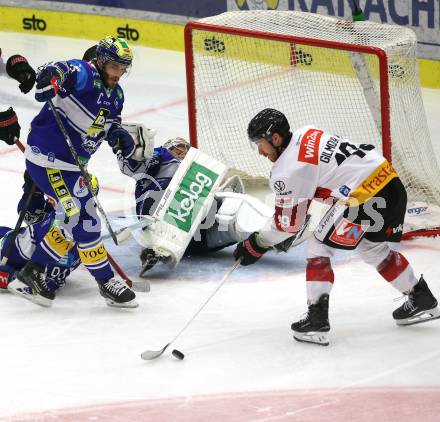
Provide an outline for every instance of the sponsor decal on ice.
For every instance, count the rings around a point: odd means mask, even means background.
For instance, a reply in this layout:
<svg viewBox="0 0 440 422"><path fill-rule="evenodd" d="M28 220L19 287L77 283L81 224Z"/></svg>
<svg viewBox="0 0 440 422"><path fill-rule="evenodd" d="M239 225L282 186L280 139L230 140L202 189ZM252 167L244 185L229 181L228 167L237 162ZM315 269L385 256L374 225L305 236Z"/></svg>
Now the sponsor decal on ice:
<svg viewBox="0 0 440 422"><path fill-rule="evenodd" d="M298 156L298 161L316 165L318 164L318 157L319 145L320 141L323 131L316 129L309 129L303 136L302 138Z"/></svg>
<svg viewBox="0 0 440 422"><path fill-rule="evenodd" d="M367 230L369 226L367 225L360 225L352 222L344 218L339 223L329 238L333 242L340 245L353 247L357 245Z"/></svg>

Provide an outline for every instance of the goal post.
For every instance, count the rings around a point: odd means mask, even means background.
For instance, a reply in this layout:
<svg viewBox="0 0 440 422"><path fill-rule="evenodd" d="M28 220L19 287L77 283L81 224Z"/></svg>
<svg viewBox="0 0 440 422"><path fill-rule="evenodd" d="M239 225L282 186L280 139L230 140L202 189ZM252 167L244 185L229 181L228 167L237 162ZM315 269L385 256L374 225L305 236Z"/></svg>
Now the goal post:
<svg viewBox="0 0 440 422"><path fill-rule="evenodd" d="M185 47L190 138L192 145L215 157L240 173L253 178L269 178L271 164L253 150L246 137L246 128L251 118L262 109L269 107L278 109L286 115L293 130L309 123L360 143L372 143L393 163L409 193L409 209L419 208L425 211L409 215L406 231L429 229L425 234L440 234L440 200L440 172L431 143L418 81L415 33L408 28L371 22L355 22L309 13L290 11L247 11L226 13L187 24L185 30Z"/></svg>

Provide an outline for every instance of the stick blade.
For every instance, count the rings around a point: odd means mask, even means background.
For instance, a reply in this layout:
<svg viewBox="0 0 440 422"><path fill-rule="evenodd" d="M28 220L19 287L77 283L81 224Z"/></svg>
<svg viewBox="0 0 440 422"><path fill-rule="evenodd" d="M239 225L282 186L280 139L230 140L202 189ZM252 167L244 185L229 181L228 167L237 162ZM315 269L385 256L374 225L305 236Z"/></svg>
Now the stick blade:
<svg viewBox="0 0 440 422"><path fill-rule="evenodd" d="M163 354L170 344L169 342L165 347L160 350L155 351L151 350L146 350L141 354L141 358L144 360L153 360L159 357Z"/></svg>

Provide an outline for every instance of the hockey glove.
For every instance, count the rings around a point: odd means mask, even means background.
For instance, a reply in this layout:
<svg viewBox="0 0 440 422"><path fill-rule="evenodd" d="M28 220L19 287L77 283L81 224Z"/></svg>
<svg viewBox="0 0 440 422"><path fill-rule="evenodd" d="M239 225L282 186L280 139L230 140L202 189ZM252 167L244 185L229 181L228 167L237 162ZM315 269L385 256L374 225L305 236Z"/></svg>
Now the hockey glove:
<svg viewBox="0 0 440 422"><path fill-rule="evenodd" d="M13 55L7 60L6 67L7 74L12 78L16 80L20 83L19 87L21 91L25 94L29 92L33 87L35 83L36 78L36 74L33 68L29 64L26 58L20 55Z"/></svg>
<svg viewBox="0 0 440 422"><path fill-rule="evenodd" d="M263 247L259 245L257 239L258 233L254 231L249 237L249 238L239 243L238 243L233 255L236 260L241 259L241 266L247 266L253 264L259 260L271 247Z"/></svg>
<svg viewBox="0 0 440 422"><path fill-rule="evenodd" d="M119 126L115 125L109 131L107 138L108 144L112 147L114 154L120 154L126 159L130 158L133 154L135 150L136 146L134 141L128 131Z"/></svg>
<svg viewBox="0 0 440 422"><path fill-rule="evenodd" d="M58 77L56 74L56 70L48 68L44 68L39 71L36 79L37 81L35 95L35 99L40 102L45 102L55 97L59 90L60 82Z"/></svg>
<svg viewBox="0 0 440 422"><path fill-rule="evenodd" d="M19 138L20 134L20 126L18 122L17 116L15 112L11 106L7 111L0 112L0 139L4 141L9 145L13 145L15 141L15 138Z"/></svg>

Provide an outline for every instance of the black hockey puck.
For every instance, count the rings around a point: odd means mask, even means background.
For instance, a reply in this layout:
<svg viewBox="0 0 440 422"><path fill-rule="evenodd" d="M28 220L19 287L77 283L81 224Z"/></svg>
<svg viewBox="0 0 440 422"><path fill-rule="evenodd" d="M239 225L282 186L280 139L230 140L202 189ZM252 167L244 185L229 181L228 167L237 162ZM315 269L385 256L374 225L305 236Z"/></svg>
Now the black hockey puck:
<svg viewBox="0 0 440 422"><path fill-rule="evenodd" d="M175 358L179 360L183 360L185 356L183 353L176 349L175 348L172 352L172 354Z"/></svg>

